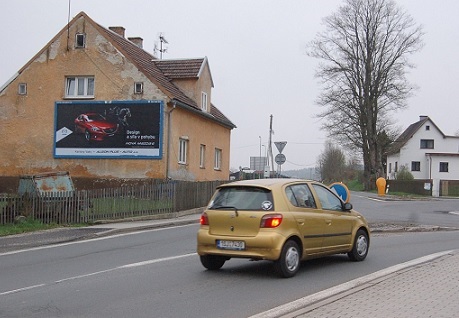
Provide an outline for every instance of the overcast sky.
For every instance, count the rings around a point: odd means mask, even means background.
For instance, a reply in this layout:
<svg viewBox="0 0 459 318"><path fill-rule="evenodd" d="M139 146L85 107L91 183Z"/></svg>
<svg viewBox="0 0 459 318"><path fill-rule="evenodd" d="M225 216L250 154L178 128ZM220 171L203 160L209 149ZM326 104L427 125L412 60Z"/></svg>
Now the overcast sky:
<svg viewBox="0 0 459 318"><path fill-rule="evenodd" d="M71 19L82 10L103 27L120 26L126 27L126 37L143 37L144 49L152 53L161 32L169 43L162 59L208 57L215 86L212 93L212 102L238 126L232 132L230 168L249 166L251 156L259 156L261 135L261 151L265 152L269 134L270 115L273 115L274 141L288 141L283 152L287 159L281 170L301 169L314 166L326 140L326 133L320 130L320 122L313 116L321 110L314 104L320 89L314 74L318 61L305 55L305 47L319 31L325 30L321 19L336 11L343 1L335 0L142 0L71 0L70 13ZM418 24L422 24L426 33L424 37L425 47L410 58L418 67L410 72L409 79L420 88L408 102L409 108L392 115L401 130L419 119L419 115L429 115L445 135L454 135L459 129L459 116L456 92L459 88L459 0L396 0L397 4L406 10ZM8 80L66 25L69 11L68 0L2 0L0 7L0 23L3 39L0 55L0 87ZM274 155L279 153L273 144Z"/></svg>

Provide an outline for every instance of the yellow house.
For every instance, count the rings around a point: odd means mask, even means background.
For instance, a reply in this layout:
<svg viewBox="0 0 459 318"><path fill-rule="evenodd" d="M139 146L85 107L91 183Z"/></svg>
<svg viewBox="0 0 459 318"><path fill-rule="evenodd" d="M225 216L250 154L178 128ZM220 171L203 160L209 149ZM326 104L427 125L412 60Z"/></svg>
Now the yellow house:
<svg viewBox="0 0 459 318"><path fill-rule="evenodd" d="M53 171L68 171L72 177L105 178L169 178L179 180L227 180L229 176L230 138L232 129L236 127L211 101L213 82L207 58L166 60L161 60L142 49L142 38L125 38L125 29L121 27L103 28L82 11L4 85L0 89L0 176L7 177Z"/></svg>

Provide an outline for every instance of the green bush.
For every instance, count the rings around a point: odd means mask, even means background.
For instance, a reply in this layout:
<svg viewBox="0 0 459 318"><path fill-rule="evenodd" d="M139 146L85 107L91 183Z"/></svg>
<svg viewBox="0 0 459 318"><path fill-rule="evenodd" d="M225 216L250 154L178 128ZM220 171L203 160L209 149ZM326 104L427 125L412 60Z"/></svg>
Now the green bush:
<svg viewBox="0 0 459 318"><path fill-rule="evenodd" d="M414 176L412 174L408 169L406 166L401 166L399 171L396 175L396 180L405 180L409 181L410 180L414 180Z"/></svg>

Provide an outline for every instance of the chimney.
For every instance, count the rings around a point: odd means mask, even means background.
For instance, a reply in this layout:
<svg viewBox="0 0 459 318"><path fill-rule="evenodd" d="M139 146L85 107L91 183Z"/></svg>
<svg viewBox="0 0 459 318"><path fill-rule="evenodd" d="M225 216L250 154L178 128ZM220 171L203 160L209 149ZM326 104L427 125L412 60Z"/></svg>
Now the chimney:
<svg viewBox="0 0 459 318"><path fill-rule="evenodd" d="M129 37L128 40L130 41L140 48L143 48L143 38L139 37Z"/></svg>
<svg viewBox="0 0 459 318"><path fill-rule="evenodd" d="M125 36L125 28L121 26L113 26L108 28L110 29L110 30L116 33L124 38Z"/></svg>
<svg viewBox="0 0 459 318"><path fill-rule="evenodd" d="M419 121L422 121L426 119L427 117L428 119L428 116L422 115L419 116Z"/></svg>

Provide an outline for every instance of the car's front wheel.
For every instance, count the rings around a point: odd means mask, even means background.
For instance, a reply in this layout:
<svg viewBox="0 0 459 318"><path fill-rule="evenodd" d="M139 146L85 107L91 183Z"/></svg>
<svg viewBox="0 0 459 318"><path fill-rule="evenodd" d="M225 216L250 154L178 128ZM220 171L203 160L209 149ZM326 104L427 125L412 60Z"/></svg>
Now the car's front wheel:
<svg viewBox="0 0 459 318"><path fill-rule="evenodd" d="M282 249L280 257L274 264L276 270L281 277L287 278L292 277L298 272L300 265L300 258L301 260L300 251L298 245L295 241L289 239L284 245Z"/></svg>
<svg viewBox="0 0 459 318"><path fill-rule="evenodd" d="M348 257L353 261L363 261L366 257L368 253L369 245L369 238L367 232L361 229L357 231L354 242L352 250L348 253Z"/></svg>
<svg viewBox="0 0 459 318"><path fill-rule="evenodd" d="M223 266L227 259L224 257L213 255L201 255L200 258L202 264L206 269L211 270L216 270L220 269Z"/></svg>

